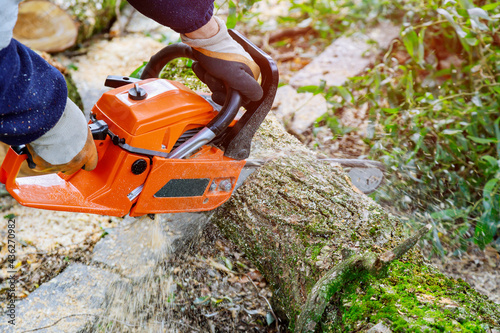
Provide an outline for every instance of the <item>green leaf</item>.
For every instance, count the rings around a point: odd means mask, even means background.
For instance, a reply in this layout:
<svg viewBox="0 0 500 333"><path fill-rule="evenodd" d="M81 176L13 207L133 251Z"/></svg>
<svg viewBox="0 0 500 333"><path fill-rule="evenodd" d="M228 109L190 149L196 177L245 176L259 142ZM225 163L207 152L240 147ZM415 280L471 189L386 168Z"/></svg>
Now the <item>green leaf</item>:
<svg viewBox="0 0 500 333"><path fill-rule="evenodd" d="M418 35L418 53L417 62L422 68L424 65L425 61L424 56L425 58L425 42L424 44L425 29L422 29Z"/></svg>
<svg viewBox="0 0 500 333"><path fill-rule="evenodd" d="M432 213L431 216L433 219L440 220L450 220L448 221L454 220L460 217L465 215L466 213L464 210L460 209L446 209L448 210L444 210Z"/></svg>
<svg viewBox="0 0 500 333"><path fill-rule="evenodd" d="M483 10L488 11L494 10L496 7L500 6L500 2L496 1L498 2L487 4L481 7Z"/></svg>
<svg viewBox="0 0 500 333"><path fill-rule="evenodd" d="M236 14L237 14L236 10L236 6L234 2L231 0L229 2L229 13L227 18L226 25L228 29L232 29L235 28L237 22L237 18Z"/></svg>
<svg viewBox="0 0 500 333"><path fill-rule="evenodd" d="M474 7L472 3L468 0L458 0L458 1L462 8L466 9L470 9L470 8Z"/></svg>
<svg viewBox="0 0 500 333"><path fill-rule="evenodd" d="M473 136L467 136L467 138L477 143L482 144L486 144L495 143L499 141L496 139L481 138Z"/></svg>
<svg viewBox="0 0 500 333"><path fill-rule="evenodd" d="M418 47L418 37L416 32L412 29L411 29L404 34L403 38L403 42L406 49L409 55L413 58L415 57L415 51Z"/></svg>
<svg viewBox="0 0 500 333"><path fill-rule="evenodd" d="M414 100L413 99L414 95L413 82L413 78L412 71L409 71L406 80L406 89L405 93L406 97L406 101L410 106L414 104Z"/></svg>
<svg viewBox="0 0 500 333"><path fill-rule="evenodd" d="M459 36L461 38L466 38L464 37L468 34L465 32L464 32L462 28L456 23L453 16L447 10L440 8L436 10L438 11L437 12L445 17L454 28L456 32Z"/></svg>
<svg viewBox="0 0 500 333"><path fill-rule="evenodd" d="M495 235L497 230L496 223L495 219L488 214L483 214L476 225L474 237L474 241L482 250L487 245L493 241Z"/></svg>
<svg viewBox="0 0 500 333"><path fill-rule="evenodd" d="M492 167L498 167L499 165L499 161L493 157L489 155L485 155L480 158L483 159L489 163Z"/></svg>
<svg viewBox="0 0 500 333"><path fill-rule="evenodd" d="M206 304L210 301L211 297L208 295L206 296L204 296L196 298L193 302L194 305L202 305Z"/></svg>
<svg viewBox="0 0 500 333"><path fill-rule="evenodd" d="M495 133L497 140L497 144L496 148L498 156L500 156L500 116L494 123L494 127Z"/></svg>
<svg viewBox="0 0 500 333"><path fill-rule="evenodd" d="M445 135L455 135L462 132L462 130L456 130L446 129L441 132Z"/></svg>
<svg viewBox="0 0 500 333"><path fill-rule="evenodd" d="M267 312L266 317L266 321L268 326L270 326L275 320L275 319L271 312Z"/></svg>
<svg viewBox="0 0 500 333"><path fill-rule="evenodd" d="M473 46L477 46L479 44L479 40L476 38L464 38L465 41L468 45Z"/></svg>
<svg viewBox="0 0 500 333"><path fill-rule="evenodd" d="M314 94L315 95L324 92L326 86L326 82L325 80L321 80L319 86L313 85L303 86L298 88L297 91L299 93L309 92Z"/></svg>
<svg viewBox="0 0 500 333"><path fill-rule="evenodd" d="M143 64L136 69L129 75L130 77L140 79L141 76L144 68L148 63L149 62L143 62Z"/></svg>
<svg viewBox="0 0 500 333"><path fill-rule="evenodd" d="M308 92L313 93L317 91L319 87L315 85L310 85L308 86L304 86L297 88L297 92L299 93L303 93Z"/></svg>
<svg viewBox="0 0 500 333"><path fill-rule="evenodd" d="M472 29L478 29L484 31L488 31L488 26L481 22L480 22L478 17L470 17L470 20Z"/></svg>
<svg viewBox="0 0 500 333"><path fill-rule="evenodd" d="M486 184L483 189L483 198L487 198L491 199L491 194L496 185L499 181L500 179L496 178L492 178L494 179L490 179Z"/></svg>
<svg viewBox="0 0 500 333"><path fill-rule="evenodd" d="M398 114L400 110L398 109L400 108L382 108L381 110L389 114Z"/></svg>
<svg viewBox="0 0 500 333"><path fill-rule="evenodd" d="M233 270L233 266L231 261L226 257L223 257L223 262L224 260L225 265L229 270Z"/></svg>
<svg viewBox="0 0 500 333"><path fill-rule="evenodd" d="M337 86L336 88L339 93L342 97L347 103L352 103L353 99L353 98L351 94L347 89L342 86Z"/></svg>
<svg viewBox="0 0 500 333"><path fill-rule="evenodd" d="M15 214L11 213L6 215L5 214L4 219L11 220L15 218L16 216Z"/></svg>
<svg viewBox="0 0 500 333"><path fill-rule="evenodd" d="M471 8L467 10L468 13L470 17L475 17L482 18L488 20L490 19L488 13L483 9L475 7L476 8Z"/></svg>

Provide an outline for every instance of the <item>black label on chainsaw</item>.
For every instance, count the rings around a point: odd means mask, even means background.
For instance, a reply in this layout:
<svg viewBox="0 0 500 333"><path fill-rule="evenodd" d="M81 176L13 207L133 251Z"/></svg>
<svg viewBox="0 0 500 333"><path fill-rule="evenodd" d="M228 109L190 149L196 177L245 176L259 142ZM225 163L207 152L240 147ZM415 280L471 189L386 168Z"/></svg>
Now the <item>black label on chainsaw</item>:
<svg viewBox="0 0 500 333"><path fill-rule="evenodd" d="M157 197L194 197L203 195L210 181L207 177L202 179L172 179L159 190L154 196Z"/></svg>

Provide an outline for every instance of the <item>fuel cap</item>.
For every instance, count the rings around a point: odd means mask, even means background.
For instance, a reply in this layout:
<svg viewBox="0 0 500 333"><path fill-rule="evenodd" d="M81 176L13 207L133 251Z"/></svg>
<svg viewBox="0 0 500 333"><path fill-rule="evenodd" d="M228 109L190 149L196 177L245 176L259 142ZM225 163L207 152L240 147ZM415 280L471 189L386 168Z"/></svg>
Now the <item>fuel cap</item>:
<svg viewBox="0 0 500 333"><path fill-rule="evenodd" d="M128 92L128 97L133 100L143 100L147 97L147 93L145 89L141 88L138 83L135 83L133 88L131 88Z"/></svg>

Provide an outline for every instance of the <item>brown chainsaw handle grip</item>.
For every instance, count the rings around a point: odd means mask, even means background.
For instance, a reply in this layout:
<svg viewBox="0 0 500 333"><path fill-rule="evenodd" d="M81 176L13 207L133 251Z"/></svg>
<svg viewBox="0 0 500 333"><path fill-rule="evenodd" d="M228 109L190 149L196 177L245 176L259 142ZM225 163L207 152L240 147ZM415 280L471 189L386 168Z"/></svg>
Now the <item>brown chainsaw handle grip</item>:
<svg viewBox="0 0 500 333"><path fill-rule="evenodd" d="M164 67L171 61L177 58L188 58L196 61L192 49L189 45L182 43L175 44L172 44L165 47L154 55L153 55L141 74L141 80L158 77ZM225 130L229 126L236 116L242 104L242 99L240 93L226 86L227 93L224 104L218 115L206 126L217 136Z"/></svg>
<svg viewBox="0 0 500 333"><path fill-rule="evenodd" d="M15 181L20 169L23 162L28 159L28 155L25 151L21 149L17 151L12 147L10 147L0 168L0 182L6 185L6 188L16 188L17 186Z"/></svg>

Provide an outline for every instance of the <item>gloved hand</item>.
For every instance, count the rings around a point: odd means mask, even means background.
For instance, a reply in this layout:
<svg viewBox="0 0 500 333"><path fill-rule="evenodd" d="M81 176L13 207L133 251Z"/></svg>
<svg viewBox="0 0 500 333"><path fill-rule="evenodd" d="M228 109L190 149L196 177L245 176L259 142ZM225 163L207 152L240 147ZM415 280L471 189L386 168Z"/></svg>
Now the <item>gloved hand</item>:
<svg viewBox="0 0 500 333"><path fill-rule="evenodd" d="M221 105L224 103L226 91L224 81L232 88L240 92L244 99L252 101L257 101L262 97L263 93L262 89L257 80L260 74L260 70L258 66L240 44L233 40L229 34L225 24L220 18L213 16L219 26L218 32L214 36L204 39L192 39L181 33L181 40L186 44L192 47L194 55L197 61L193 65L193 70L198 77L206 84L213 93L212 98L215 102Z"/></svg>
<svg viewBox="0 0 500 333"><path fill-rule="evenodd" d="M78 107L68 98L67 103L64 111L60 119L55 126L39 138L26 145L36 166L34 170L40 172L62 172L66 174L72 174L81 169L89 171L96 167L98 158L96 148L91 133L84 116Z"/></svg>

